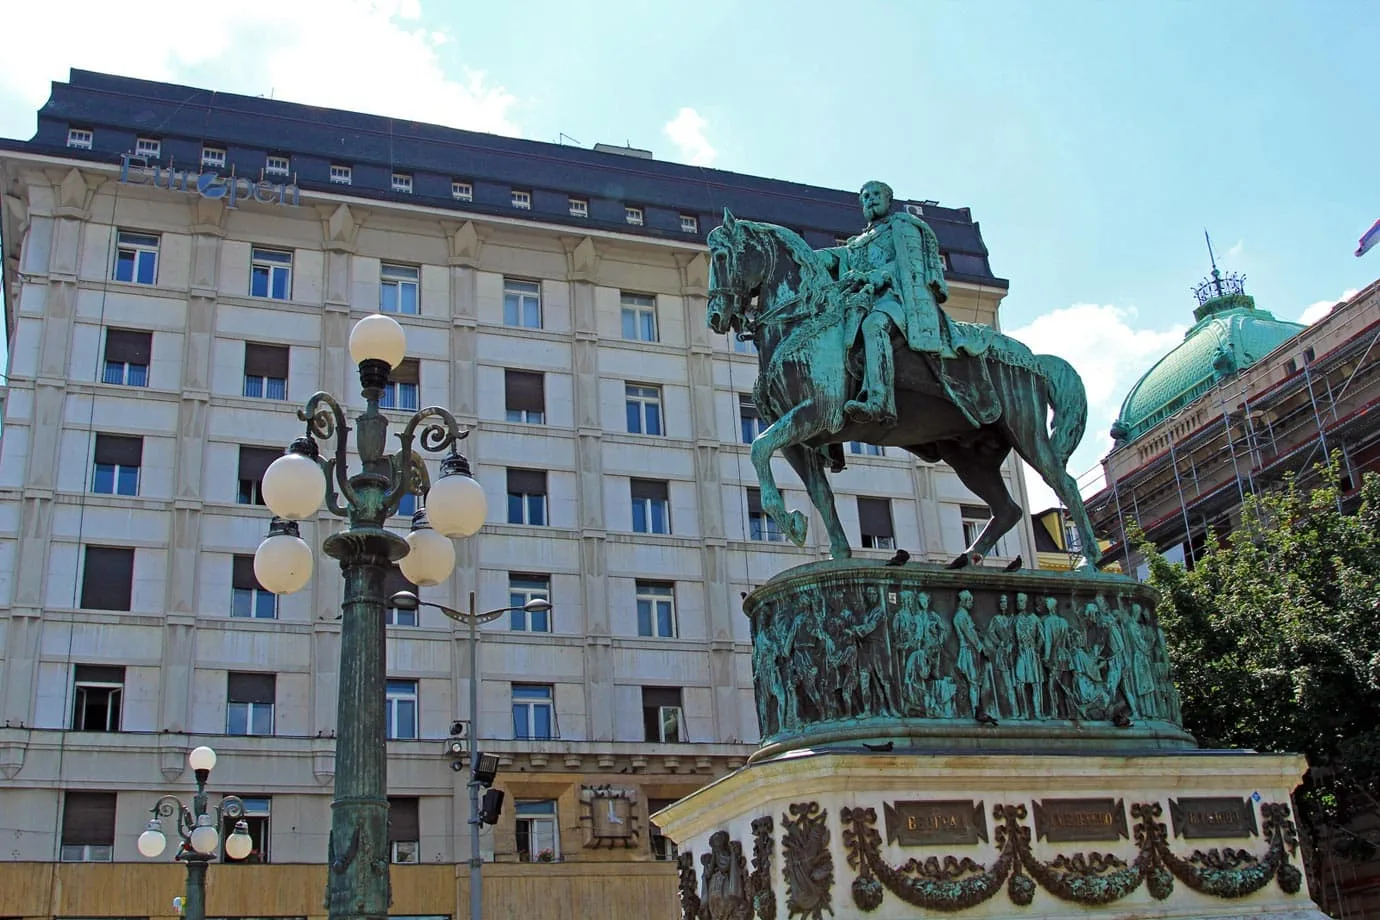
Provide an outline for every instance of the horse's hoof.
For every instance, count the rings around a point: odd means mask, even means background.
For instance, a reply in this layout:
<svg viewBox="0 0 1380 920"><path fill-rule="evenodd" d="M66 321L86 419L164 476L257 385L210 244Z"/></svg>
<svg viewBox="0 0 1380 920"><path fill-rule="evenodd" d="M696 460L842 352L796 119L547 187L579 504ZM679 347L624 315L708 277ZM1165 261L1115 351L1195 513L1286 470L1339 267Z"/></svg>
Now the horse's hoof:
<svg viewBox="0 0 1380 920"><path fill-rule="evenodd" d="M949 562L946 566L947 569L959 569L967 567L970 562L966 553L960 555Z"/></svg>
<svg viewBox="0 0 1380 920"><path fill-rule="evenodd" d="M844 546L840 548L831 548L831 558L835 560L843 560L852 558L851 548L847 546Z"/></svg>

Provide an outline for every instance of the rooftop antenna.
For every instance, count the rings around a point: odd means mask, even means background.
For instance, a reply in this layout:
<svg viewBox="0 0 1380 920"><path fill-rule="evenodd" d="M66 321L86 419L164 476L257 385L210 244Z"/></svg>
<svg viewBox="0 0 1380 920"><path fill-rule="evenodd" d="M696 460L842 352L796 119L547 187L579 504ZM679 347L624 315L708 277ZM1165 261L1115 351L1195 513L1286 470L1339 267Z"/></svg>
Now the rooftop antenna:
<svg viewBox="0 0 1380 920"><path fill-rule="evenodd" d="M562 132L558 134L558 144L563 143L563 141L568 140L578 146L583 146L583 144L576 139L569 135Z"/></svg>
<svg viewBox="0 0 1380 920"><path fill-rule="evenodd" d="M1195 313L1195 318L1200 319L1214 311L1202 309L1211 302L1227 295L1245 295L1244 284L1245 276L1237 273L1229 273L1224 277L1215 263L1215 254L1208 231L1205 228L1204 233L1212 268L1210 278L1202 280L1194 289L1200 307Z"/></svg>
<svg viewBox="0 0 1380 920"><path fill-rule="evenodd" d="M1204 234L1208 249L1214 277L1218 274L1215 258L1209 234L1205 228Z"/></svg>

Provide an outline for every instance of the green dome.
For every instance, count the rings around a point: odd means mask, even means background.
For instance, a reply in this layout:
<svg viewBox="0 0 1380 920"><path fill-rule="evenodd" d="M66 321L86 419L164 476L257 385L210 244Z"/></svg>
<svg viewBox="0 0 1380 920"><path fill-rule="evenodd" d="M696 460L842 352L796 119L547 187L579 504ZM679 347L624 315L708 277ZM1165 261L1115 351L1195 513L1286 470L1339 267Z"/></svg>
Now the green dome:
<svg viewBox="0 0 1380 920"><path fill-rule="evenodd" d="M1111 432L1118 446L1133 440L1204 393L1221 380L1250 366L1307 327L1296 323L1277 320L1270 312L1255 308L1254 299L1244 293L1242 279L1233 275L1223 279L1215 269L1211 280L1198 287L1199 306L1195 313L1196 323L1186 334L1183 342L1162 358L1130 389Z"/></svg>

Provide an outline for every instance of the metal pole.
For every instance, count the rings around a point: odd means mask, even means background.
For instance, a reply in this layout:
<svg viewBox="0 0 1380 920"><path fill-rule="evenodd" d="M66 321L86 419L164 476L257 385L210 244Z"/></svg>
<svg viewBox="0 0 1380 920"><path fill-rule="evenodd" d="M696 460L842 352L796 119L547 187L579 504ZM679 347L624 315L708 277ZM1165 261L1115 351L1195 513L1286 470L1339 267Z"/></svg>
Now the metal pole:
<svg viewBox="0 0 1380 920"><path fill-rule="evenodd" d="M469 704L470 708L470 768L469 791L470 812L469 816L470 832L470 903L469 920L479 920L482 909L482 859L480 851L480 835L479 782L476 776L479 754L479 731L478 618L475 592L471 591L469 595L468 611L470 670Z"/></svg>
<svg viewBox="0 0 1380 920"><path fill-rule="evenodd" d="M187 868L186 902L184 906L184 914L187 920L205 920L206 912L206 881L208 857L195 851L188 844L183 852ZM208 813L208 805L205 787L209 772L198 770L195 774L197 786L193 801L193 828L202 816Z"/></svg>

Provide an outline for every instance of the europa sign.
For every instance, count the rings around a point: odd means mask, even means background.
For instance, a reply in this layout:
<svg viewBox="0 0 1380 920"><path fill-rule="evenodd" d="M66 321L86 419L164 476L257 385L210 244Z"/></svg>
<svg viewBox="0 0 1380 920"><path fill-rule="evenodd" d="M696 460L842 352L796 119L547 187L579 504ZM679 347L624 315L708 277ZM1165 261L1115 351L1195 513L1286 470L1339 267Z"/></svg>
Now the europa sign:
<svg viewBox="0 0 1380 920"><path fill-rule="evenodd" d="M223 176L214 172L193 172L148 164L146 158L124 153L118 182L127 184L144 185L197 194L206 199L225 201L227 208L237 208L237 201L255 201L263 203L296 206L300 205L300 190L296 184L276 184L263 180L255 181L242 176Z"/></svg>

